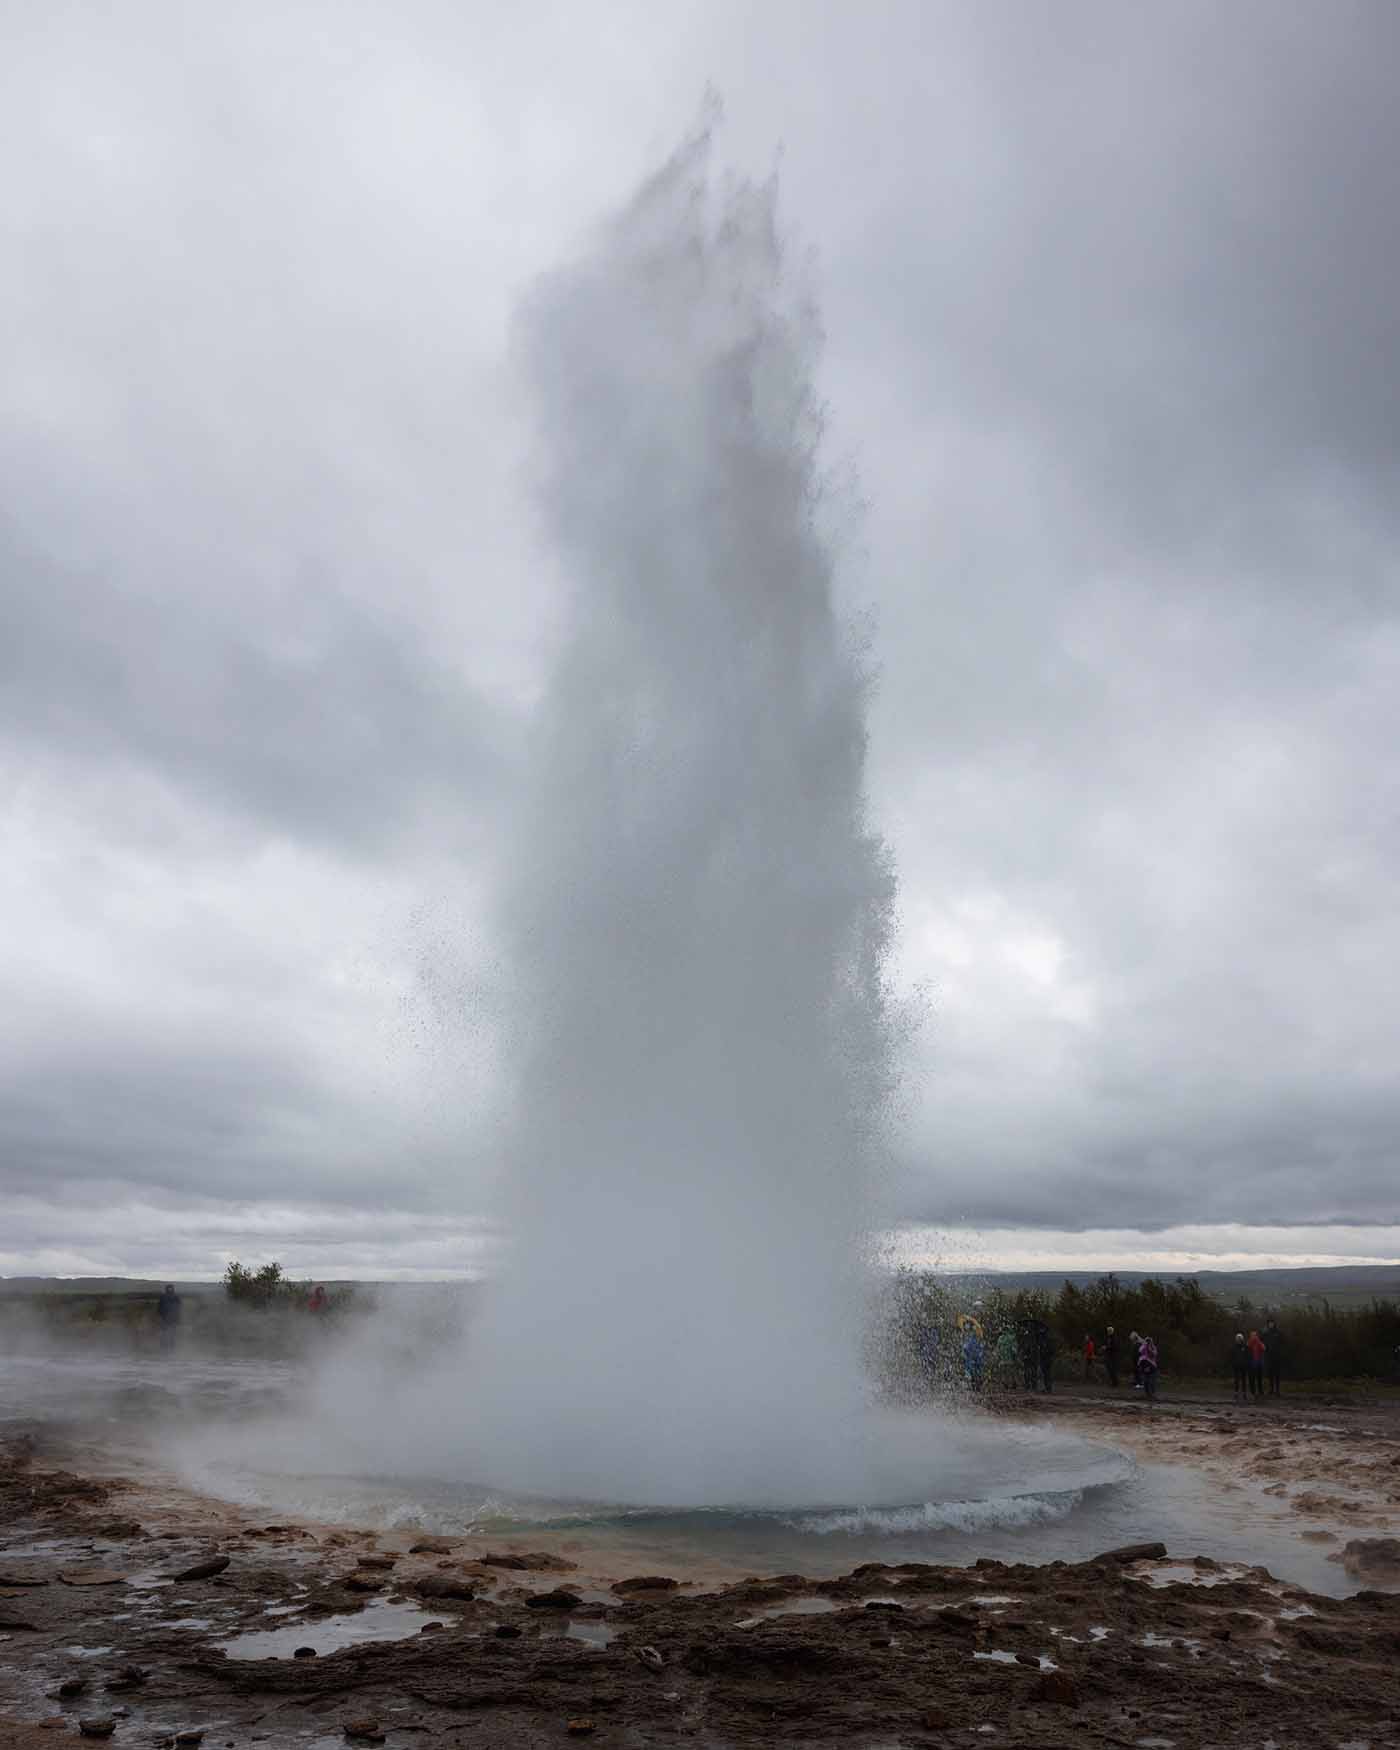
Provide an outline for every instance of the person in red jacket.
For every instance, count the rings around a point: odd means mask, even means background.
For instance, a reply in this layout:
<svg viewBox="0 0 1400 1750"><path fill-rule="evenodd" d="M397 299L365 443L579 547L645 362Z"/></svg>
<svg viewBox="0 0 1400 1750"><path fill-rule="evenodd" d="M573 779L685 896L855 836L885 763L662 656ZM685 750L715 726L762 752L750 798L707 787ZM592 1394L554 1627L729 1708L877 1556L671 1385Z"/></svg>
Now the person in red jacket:
<svg viewBox="0 0 1400 1750"><path fill-rule="evenodd" d="M1086 1334L1084 1341L1084 1378L1086 1382L1090 1381L1095 1357L1095 1344L1092 1335Z"/></svg>
<svg viewBox="0 0 1400 1750"><path fill-rule="evenodd" d="M1264 1363L1266 1347L1257 1329L1250 1331L1247 1346L1249 1353L1249 1390L1252 1398L1263 1395Z"/></svg>

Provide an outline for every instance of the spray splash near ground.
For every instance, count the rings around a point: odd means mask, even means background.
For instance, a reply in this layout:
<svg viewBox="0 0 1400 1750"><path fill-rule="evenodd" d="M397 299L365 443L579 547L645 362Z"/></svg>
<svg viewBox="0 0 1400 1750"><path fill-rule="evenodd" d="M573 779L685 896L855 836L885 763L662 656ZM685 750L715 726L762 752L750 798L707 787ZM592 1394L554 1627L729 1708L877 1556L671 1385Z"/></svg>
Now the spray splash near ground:
<svg viewBox="0 0 1400 1750"><path fill-rule="evenodd" d="M874 1186L893 1089L895 1016L885 980L895 890L889 856L868 822L864 783L868 678L859 640L837 613L813 374L821 339L815 304L778 226L775 185L714 179L708 128L687 144L571 264L538 286L520 316L520 353L537 414L536 485L544 535L567 592L564 638L537 720L495 921L508 976L507 1264L464 1340L431 1358L399 1352L391 1325L323 1371L301 1423L261 1450L311 1471L462 1479L554 1514L570 1503L778 1508L927 1504L944 1479L954 1489L1005 1436L921 1418L872 1417L860 1352Z"/></svg>

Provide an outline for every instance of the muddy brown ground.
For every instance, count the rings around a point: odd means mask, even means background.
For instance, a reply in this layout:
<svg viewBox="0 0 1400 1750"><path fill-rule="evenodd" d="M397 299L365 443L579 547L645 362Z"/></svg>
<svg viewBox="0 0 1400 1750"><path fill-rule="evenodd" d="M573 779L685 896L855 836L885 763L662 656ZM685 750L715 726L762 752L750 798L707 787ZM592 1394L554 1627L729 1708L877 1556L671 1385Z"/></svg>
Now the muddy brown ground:
<svg viewBox="0 0 1400 1750"><path fill-rule="evenodd" d="M983 1562L972 1568L866 1565L839 1579L772 1576L638 1588L526 1545L445 1538L414 1552L414 1536L277 1524L196 1498L158 1503L138 1486L89 1476L41 1438L0 1450L0 1726L0 1745L79 1743L80 1719L112 1718L112 1745L153 1745L202 1728L205 1745L329 1746L382 1741L394 1747L653 1744L1075 1747L1400 1746L1400 1597L1397 1573L1344 1600L1310 1596L1255 1569L1220 1568L1207 1553L1036 1566ZM1187 1410L1113 1430L1158 1458L1176 1442L1182 1462L1235 1467L1258 1481L1276 1464L1290 1489L1368 1505L1355 1516L1372 1536L1399 1503L1396 1431L1361 1419L1337 1435L1308 1429L1306 1409L1252 1425L1245 1449L1229 1415ZM416 1632L305 1657L235 1658L220 1646L242 1632L284 1629L326 1646L367 1609L400 1617ZM228 1565L205 1579L175 1581L170 1576L214 1555ZM1095 1414L1063 1403L1056 1415ZM355 1722L377 1730L347 1738Z"/></svg>

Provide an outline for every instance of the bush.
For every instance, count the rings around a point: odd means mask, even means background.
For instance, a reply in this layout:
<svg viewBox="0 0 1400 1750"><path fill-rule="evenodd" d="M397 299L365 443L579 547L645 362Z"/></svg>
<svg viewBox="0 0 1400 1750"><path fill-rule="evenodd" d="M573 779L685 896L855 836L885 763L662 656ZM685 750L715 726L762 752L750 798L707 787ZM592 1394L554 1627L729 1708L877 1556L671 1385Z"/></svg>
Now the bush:
<svg viewBox="0 0 1400 1750"><path fill-rule="evenodd" d="M280 1263L270 1262L252 1272L235 1259L227 1265L224 1280L225 1291L230 1300L253 1307L268 1308L278 1304L286 1305L294 1301L304 1301L309 1290L309 1284L295 1283L285 1278Z"/></svg>

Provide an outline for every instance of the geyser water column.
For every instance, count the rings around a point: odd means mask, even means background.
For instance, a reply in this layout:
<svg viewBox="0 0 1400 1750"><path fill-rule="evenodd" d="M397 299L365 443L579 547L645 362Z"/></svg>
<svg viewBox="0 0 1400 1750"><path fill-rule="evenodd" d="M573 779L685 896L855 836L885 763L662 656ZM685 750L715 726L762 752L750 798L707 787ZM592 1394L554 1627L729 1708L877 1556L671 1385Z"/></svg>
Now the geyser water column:
<svg viewBox="0 0 1400 1750"><path fill-rule="evenodd" d="M864 788L866 679L857 641L833 609L833 555L822 536L821 411L811 377L821 337L815 306L778 233L774 184L712 183L708 131L683 148L576 261L536 289L521 317L520 343L538 414L537 482L544 530L568 590L566 637L539 716L499 920L510 976L512 1098L507 1169L510 1264L489 1299L466 1381L474 1455L503 1486L584 1497L663 1502L799 1501L834 1487L833 1452L849 1438L865 1395L858 1354L867 1193L891 1076L883 973L894 885L888 856L868 824Z"/></svg>
<svg viewBox="0 0 1400 1750"><path fill-rule="evenodd" d="M569 597L560 657L542 702L496 909L507 1028L506 1264L463 1342L423 1341L418 1315L386 1305L330 1346L280 1419L229 1418L179 1440L176 1463L196 1486L287 1515L452 1529L573 1516L585 1504L776 1508L774 1515L686 1517L686 1539L702 1523L745 1568L795 1560L784 1538L933 1537L906 1550L932 1556L952 1528L1054 1525L1125 1473L1124 1461L1046 1428L869 1408L860 1356L872 1181L891 1091L892 1039L883 977L894 889L888 858L868 825L864 789L866 679L858 645L835 612L812 375L820 337L814 305L782 248L771 185L711 185L708 136L681 151L575 263L541 285L521 318L521 359L536 402L541 525Z"/></svg>

